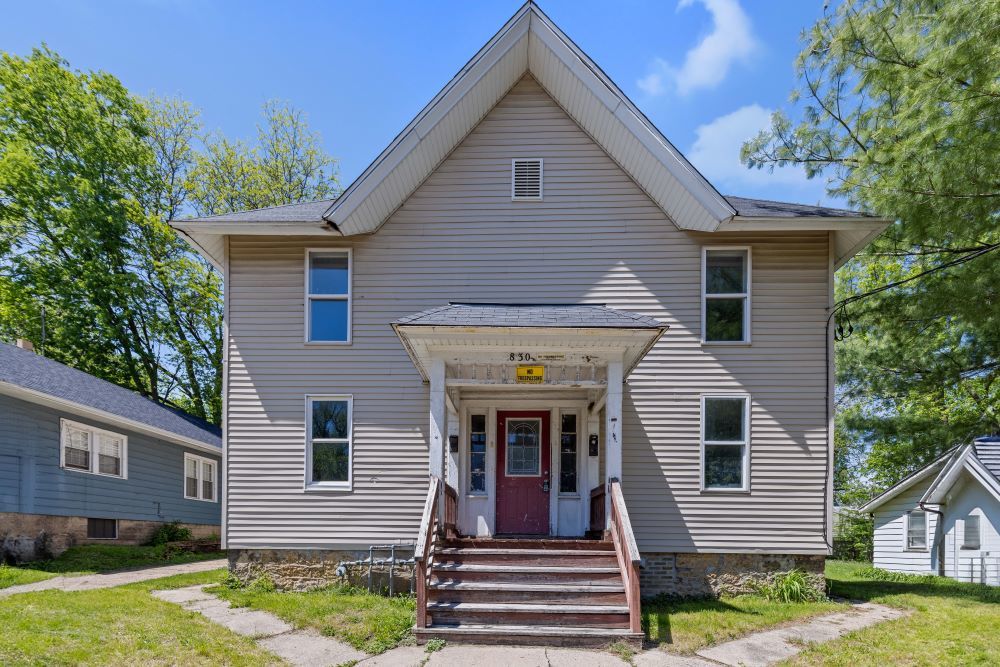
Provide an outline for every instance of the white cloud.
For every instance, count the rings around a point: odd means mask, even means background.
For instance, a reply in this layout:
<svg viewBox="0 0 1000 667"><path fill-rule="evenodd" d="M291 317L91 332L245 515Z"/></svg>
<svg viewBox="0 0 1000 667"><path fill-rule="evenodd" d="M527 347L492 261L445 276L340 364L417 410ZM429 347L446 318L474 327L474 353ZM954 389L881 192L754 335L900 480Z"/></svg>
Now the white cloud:
<svg viewBox="0 0 1000 667"><path fill-rule="evenodd" d="M695 128L696 138L686 155L692 164L711 182L725 191L743 188L737 194L753 195L770 186L781 186L785 189L806 189L822 193L823 179L808 180L802 168L790 166L774 169L773 173L765 169L749 169L740 162L740 152L742 144L770 126L770 119L773 111L756 104L750 104Z"/></svg>
<svg viewBox="0 0 1000 667"><path fill-rule="evenodd" d="M666 82L670 82L682 96L700 88L714 88L723 81L733 64L747 59L758 49L758 43L753 34L750 21L737 0L698 0L712 16L713 30L695 46L687 52L683 64L678 68L660 58L653 59L649 67L649 74L636 82L638 87L651 96L663 95L667 89ZM696 0L679 0L678 10L691 6Z"/></svg>

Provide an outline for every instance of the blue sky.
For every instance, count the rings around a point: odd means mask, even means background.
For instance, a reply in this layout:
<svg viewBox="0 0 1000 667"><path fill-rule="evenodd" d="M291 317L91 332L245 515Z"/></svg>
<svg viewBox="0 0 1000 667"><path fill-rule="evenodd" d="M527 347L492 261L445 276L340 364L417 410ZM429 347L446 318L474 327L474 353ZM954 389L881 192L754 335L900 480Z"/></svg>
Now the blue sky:
<svg viewBox="0 0 1000 667"><path fill-rule="evenodd" d="M342 183L345 187L520 6L520 1L409 2L309 2L182 0L37 0L7 4L0 27L0 49L23 55L44 41L79 69L102 69L116 75L135 93L181 96L201 110L204 127L235 137L251 138L264 100L285 99L306 112L312 127L321 133L325 149L340 160ZM541 0L540 7L607 72L675 145L724 193L811 203L830 203L821 180L808 181L798 169L750 172L738 164L739 143L766 125L770 111L787 105L801 32L822 15L824 0Z"/></svg>

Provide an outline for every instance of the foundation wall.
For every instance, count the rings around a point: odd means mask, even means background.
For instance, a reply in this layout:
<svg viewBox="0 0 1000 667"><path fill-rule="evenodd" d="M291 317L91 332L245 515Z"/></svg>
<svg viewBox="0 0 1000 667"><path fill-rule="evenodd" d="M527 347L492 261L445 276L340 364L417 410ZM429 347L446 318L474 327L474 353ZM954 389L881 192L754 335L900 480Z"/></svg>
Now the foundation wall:
<svg viewBox="0 0 1000 667"><path fill-rule="evenodd" d="M412 591L413 565L399 563L412 557L412 547L398 547L396 552L397 564L392 569L390 590L390 567L388 563L372 565L369 585L369 568L367 564L354 562L369 559L369 550L265 550L229 549L230 572L245 584L249 584L262 576L269 578L279 590L303 591L337 584L355 586L386 594L404 594ZM379 549L374 552L374 560L389 560L390 553L388 549Z"/></svg>
<svg viewBox="0 0 1000 667"><path fill-rule="evenodd" d="M701 598L754 593L761 584L770 583L777 574L796 569L803 571L811 584L820 592L825 592L825 578L824 574L825 556L817 555L773 555L732 553L726 554L656 553L644 553L640 577L641 594L645 599L662 595L685 598Z"/></svg>

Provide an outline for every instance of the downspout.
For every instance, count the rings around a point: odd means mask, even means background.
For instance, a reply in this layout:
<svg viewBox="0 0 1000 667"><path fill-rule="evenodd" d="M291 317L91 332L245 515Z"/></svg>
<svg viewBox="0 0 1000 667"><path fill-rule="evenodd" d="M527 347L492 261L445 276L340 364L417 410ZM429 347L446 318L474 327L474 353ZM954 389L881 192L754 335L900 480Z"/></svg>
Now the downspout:
<svg viewBox="0 0 1000 667"><path fill-rule="evenodd" d="M944 519L944 513L939 510L929 508L924 501L918 501L918 506L922 511L936 514L938 517L934 533L933 550L937 553L938 569L938 576L945 577L945 545L942 534Z"/></svg>

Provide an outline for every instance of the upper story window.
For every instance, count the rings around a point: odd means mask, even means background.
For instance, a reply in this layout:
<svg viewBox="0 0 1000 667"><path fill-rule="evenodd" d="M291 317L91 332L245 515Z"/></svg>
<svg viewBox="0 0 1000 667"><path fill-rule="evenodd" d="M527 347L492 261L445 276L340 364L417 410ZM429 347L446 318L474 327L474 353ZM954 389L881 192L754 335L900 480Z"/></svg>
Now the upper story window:
<svg viewBox="0 0 1000 667"><path fill-rule="evenodd" d="M703 489L710 490L742 491L748 489L749 437L748 430L749 396L705 396L702 400L702 429Z"/></svg>
<svg viewBox="0 0 1000 667"><path fill-rule="evenodd" d="M307 342L332 343L349 343L351 339L351 251L346 250L312 250L307 252L306 283L306 313L305 317Z"/></svg>
<svg viewBox="0 0 1000 667"><path fill-rule="evenodd" d="M912 510L906 514L906 549L911 550L927 550L927 527L926 512L919 510Z"/></svg>
<svg viewBox="0 0 1000 667"><path fill-rule="evenodd" d="M127 478L127 436L64 419L61 422L61 445L60 465L65 469L112 477Z"/></svg>
<svg viewBox="0 0 1000 667"><path fill-rule="evenodd" d="M972 515L966 517L964 521L963 534L963 540L961 548L977 550L981 548L981 540L980 519L979 515Z"/></svg>
<svg viewBox="0 0 1000 667"><path fill-rule="evenodd" d="M214 502L217 500L217 477L216 473L217 465L215 460L186 453L184 457L185 475L184 498Z"/></svg>
<svg viewBox="0 0 1000 667"><path fill-rule="evenodd" d="M352 456L353 452L352 439L352 396L314 396L307 398L307 411L306 486L311 488L350 490L352 479Z"/></svg>
<svg viewBox="0 0 1000 667"><path fill-rule="evenodd" d="M702 290L702 338L704 342L721 343L750 343L750 317L751 265L749 248L704 248L703 253Z"/></svg>

